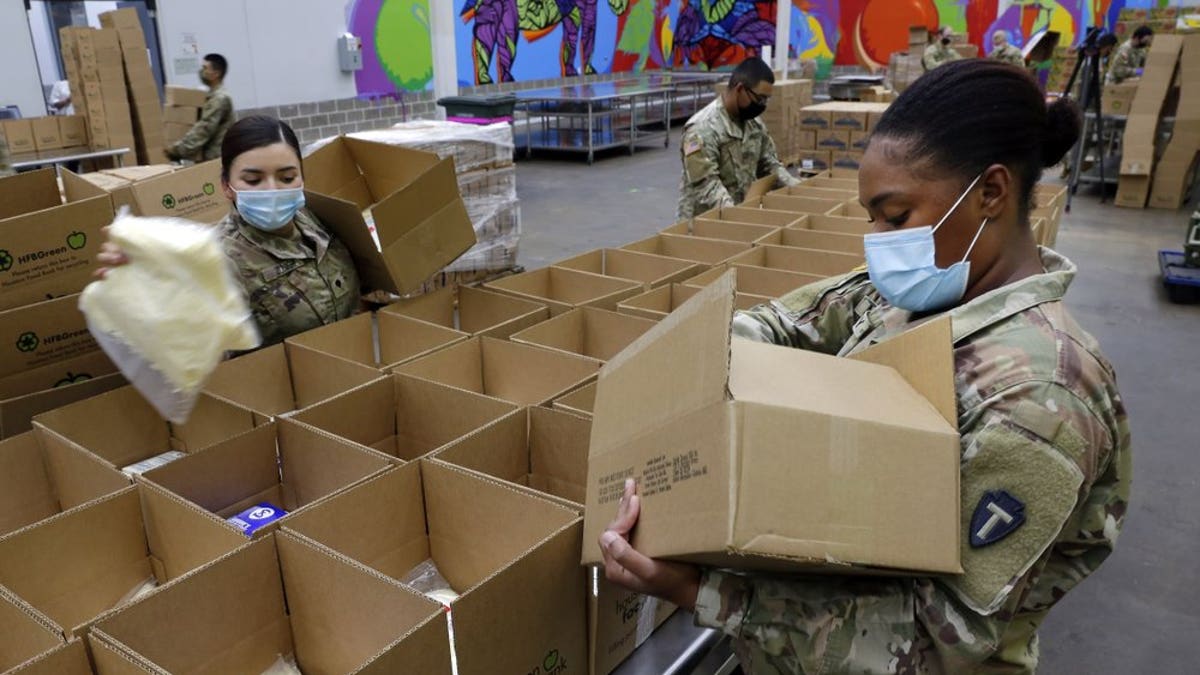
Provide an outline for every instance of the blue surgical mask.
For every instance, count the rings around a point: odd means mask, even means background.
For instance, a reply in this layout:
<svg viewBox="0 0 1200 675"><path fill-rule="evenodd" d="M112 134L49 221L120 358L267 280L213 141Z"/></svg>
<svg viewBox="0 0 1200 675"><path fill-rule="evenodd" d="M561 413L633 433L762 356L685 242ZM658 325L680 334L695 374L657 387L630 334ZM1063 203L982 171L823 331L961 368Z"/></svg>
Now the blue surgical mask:
<svg viewBox="0 0 1200 675"><path fill-rule="evenodd" d="M237 210L246 222L257 229L268 232L278 231L288 225L293 219L297 211L305 205L304 189L295 188L293 189L267 190L249 190L235 191Z"/></svg>
<svg viewBox="0 0 1200 675"><path fill-rule="evenodd" d="M988 221L984 219L962 260L946 268L938 268L935 261L935 245L934 234L957 208L979 181L981 174L970 184L935 227L926 226L865 235L864 240L865 254L869 276L874 286L891 305L908 311L922 313L944 309L960 301L965 293L969 277L970 265L968 258Z"/></svg>

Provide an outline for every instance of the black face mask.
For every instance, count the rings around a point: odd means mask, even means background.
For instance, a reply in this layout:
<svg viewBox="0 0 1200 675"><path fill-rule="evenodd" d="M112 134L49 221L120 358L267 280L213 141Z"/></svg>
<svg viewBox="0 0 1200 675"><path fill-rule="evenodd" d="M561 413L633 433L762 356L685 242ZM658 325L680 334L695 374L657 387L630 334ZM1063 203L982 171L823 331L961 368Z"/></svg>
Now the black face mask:
<svg viewBox="0 0 1200 675"><path fill-rule="evenodd" d="M761 116L766 109L765 104L752 101L751 103L744 107L739 107L738 114L741 121L749 121Z"/></svg>
<svg viewBox="0 0 1200 675"><path fill-rule="evenodd" d="M949 45L951 41L950 38L943 37L941 40L941 44L944 45Z"/></svg>

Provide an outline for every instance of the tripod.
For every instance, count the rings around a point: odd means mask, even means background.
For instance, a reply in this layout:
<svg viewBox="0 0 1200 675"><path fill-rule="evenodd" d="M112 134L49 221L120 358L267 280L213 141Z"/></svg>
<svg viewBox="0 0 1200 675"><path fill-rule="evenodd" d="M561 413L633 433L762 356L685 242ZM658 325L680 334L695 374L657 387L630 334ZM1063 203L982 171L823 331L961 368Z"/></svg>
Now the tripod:
<svg viewBox="0 0 1200 675"><path fill-rule="evenodd" d="M1076 146L1069 179L1067 196L1064 211L1069 214L1072 200L1078 189L1082 164L1087 155L1087 151L1091 136L1091 127L1087 122L1087 114L1086 107L1090 106L1094 115L1097 153L1096 162L1098 166L1101 187L1101 204L1106 200L1103 137L1104 122L1101 113L1100 57L1097 42L1100 30L1094 28L1089 33L1084 43L1076 49L1079 56L1064 92L1064 98L1070 96L1077 78L1082 70L1085 73L1080 85L1080 103L1085 108L1084 115L1083 133Z"/></svg>

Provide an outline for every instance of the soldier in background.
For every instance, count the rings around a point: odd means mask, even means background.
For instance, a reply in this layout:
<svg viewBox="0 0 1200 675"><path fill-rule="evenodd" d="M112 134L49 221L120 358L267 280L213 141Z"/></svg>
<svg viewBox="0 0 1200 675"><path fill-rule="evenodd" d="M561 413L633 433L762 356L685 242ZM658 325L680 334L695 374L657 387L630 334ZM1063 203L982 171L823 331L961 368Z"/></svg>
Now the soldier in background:
<svg viewBox="0 0 1200 675"><path fill-rule="evenodd" d="M1121 530L1129 498L1131 454L1127 417L1112 370L1094 339L1074 322L1062 301L1077 267L1057 252L1036 246L1028 221L1033 189L1044 167L1055 164L1079 137L1081 118L1076 103L1066 98L1048 106L1029 73L985 59L948 64L922 77L892 104L874 129L860 169L859 191L876 229L865 238L866 269L805 286L774 302L734 315L735 336L837 355L850 355L944 312L952 318L963 493L984 496L959 508L973 524L963 529L961 544L963 575L906 577L772 575L705 568L647 558L628 543L641 506L630 479L614 520L600 539L607 579L633 590L659 596L695 612L697 623L727 632L748 675L791 673L1034 673L1038 662L1038 628L1051 608L1110 555Z"/></svg>
<svg viewBox="0 0 1200 675"><path fill-rule="evenodd" d="M1020 67L1025 67L1025 59L1021 50L1014 46L1009 44L1007 31L998 30L993 33L992 39L993 50L988 58Z"/></svg>
<svg viewBox="0 0 1200 675"><path fill-rule="evenodd" d="M1111 60L1106 78L1106 84L1119 84L1130 79L1140 76L1145 64L1147 53L1153 38L1153 31L1149 26L1143 25L1135 30L1132 37L1120 46Z"/></svg>
<svg viewBox="0 0 1200 675"><path fill-rule="evenodd" d="M774 175L779 185L790 186L800 183L779 161L775 145L762 121L757 119L765 110L773 91L774 74L768 65L756 57L751 57L741 63L732 74L725 92L686 122L681 142L683 170L677 213L678 220L686 220L715 207L734 205L743 201L748 187L758 178Z"/></svg>
<svg viewBox="0 0 1200 675"><path fill-rule="evenodd" d="M235 121L234 107L230 96L223 84L228 68L227 60L219 54L209 54L204 57L199 79L210 89L203 106L200 118L181 139L166 149L167 157L173 160L182 160L206 161L220 157L223 138Z"/></svg>
<svg viewBox="0 0 1200 675"><path fill-rule="evenodd" d="M952 29L948 26L943 26L939 32L938 37L926 47L922 60L922 65L925 71L931 71L942 65L963 58L955 50L950 47L954 34Z"/></svg>

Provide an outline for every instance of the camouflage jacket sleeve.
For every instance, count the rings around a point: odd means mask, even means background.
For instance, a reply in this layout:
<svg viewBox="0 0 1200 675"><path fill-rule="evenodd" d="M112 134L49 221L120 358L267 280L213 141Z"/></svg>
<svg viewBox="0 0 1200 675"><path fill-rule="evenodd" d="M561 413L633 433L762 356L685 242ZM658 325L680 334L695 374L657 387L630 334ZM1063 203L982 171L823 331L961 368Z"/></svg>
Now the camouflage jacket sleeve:
<svg viewBox="0 0 1200 675"><path fill-rule="evenodd" d="M804 286L775 301L735 313L732 332L740 337L836 355L851 336L852 328L860 315L871 305L866 296L874 290L864 272L856 272Z"/></svg>
<svg viewBox="0 0 1200 675"><path fill-rule="evenodd" d="M1112 62L1109 68L1107 79L1111 84L1117 84L1135 76L1138 66L1136 62L1136 51L1130 43L1126 43L1121 46L1113 57Z"/></svg>
<svg viewBox="0 0 1200 675"><path fill-rule="evenodd" d="M1129 483L1128 435L1118 398L1110 410L1097 410L1063 385L1027 379L960 413L962 432L962 575L942 577L887 578L744 575L726 571L706 570L696 605L696 622L731 634L744 667L752 675L799 672L918 673L1033 673L1037 660L1036 630L1049 607L1092 571L1109 555L1122 525ZM967 544L979 525L977 513L997 491L1022 495L1021 521L1002 538L979 547Z"/></svg>
<svg viewBox="0 0 1200 675"><path fill-rule="evenodd" d="M791 175L779 159L776 146L774 141L764 128L764 139L763 148L757 169L757 176L761 178L770 175L775 175L778 186L788 187L800 184L799 180Z"/></svg>
<svg viewBox="0 0 1200 675"><path fill-rule="evenodd" d="M720 179L720 148L714 140L706 137L702 131L693 128L685 129L681 142L683 157L685 183L681 199L689 201L691 205L703 205L703 209L692 208L687 211L695 216L699 211L720 206L733 206L735 202Z"/></svg>
<svg viewBox="0 0 1200 675"><path fill-rule="evenodd" d="M232 102L228 96L220 95L213 95L208 97L202 109L200 118L184 136L168 149L168 154L174 158L190 158L201 152L222 125L223 120L232 114L231 106Z"/></svg>

